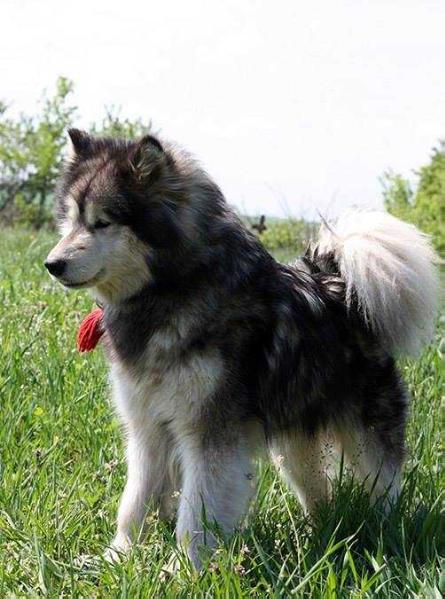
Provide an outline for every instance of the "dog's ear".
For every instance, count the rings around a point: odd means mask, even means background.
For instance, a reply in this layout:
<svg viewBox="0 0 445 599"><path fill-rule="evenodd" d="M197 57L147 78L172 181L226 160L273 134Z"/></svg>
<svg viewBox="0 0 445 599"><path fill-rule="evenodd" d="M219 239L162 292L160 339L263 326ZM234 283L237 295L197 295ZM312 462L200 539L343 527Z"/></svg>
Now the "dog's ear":
<svg viewBox="0 0 445 599"><path fill-rule="evenodd" d="M68 160L73 161L78 158L87 158L91 154L93 147L93 138L87 132L74 128L68 129L68 133L70 145L68 153Z"/></svg>
<svg viewBox="0 0 445 599"><path fill-rule="evenodd" d="M144 180L151 177L166 161L166 156L165 151L160 141L154 136L147 134L134 144L131 150L129 159L132 170L139 180Z"/></svg>

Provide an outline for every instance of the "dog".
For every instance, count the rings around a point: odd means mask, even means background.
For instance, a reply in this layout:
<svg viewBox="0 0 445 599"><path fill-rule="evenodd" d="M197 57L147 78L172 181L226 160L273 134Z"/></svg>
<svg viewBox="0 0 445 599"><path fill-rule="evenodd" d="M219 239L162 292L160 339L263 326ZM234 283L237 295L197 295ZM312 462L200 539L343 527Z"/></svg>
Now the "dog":
<svg viewBox="0 0 445 599"><path fill-rule="evenodd" d="M149 505L158 509L161 517L171 518L175 509L172 496L180 489L175 535L197 569L201 567L204 553L215 547L217 534L206 525L216 523L222 533L230 533L243 518L254 490L254 460L260 451L269 454L309 515L330 495L330 481L323 464L325 435L332 437L357 478L367 484L374 498L382 496L389 507L398 497L405 450L405 431L409 397L394 360L401 354L415 354L432 336L437 308L438 283L434 265L435 255L427 237L413 226L382 212L348 212L333 224L323 223L318 238L303 256L290 265L279 264L231 210L217 185L187 152L150 134L136 141L94 137L75 128L69 131L71 149L58 185L56 215L63 236L46 258L45 267L66 288L89 288L103 310L104 345L110 364L114 403L126 431L127 480L118 511L117 532L107 554L112 559L127 552L140 531Z"/></svg>

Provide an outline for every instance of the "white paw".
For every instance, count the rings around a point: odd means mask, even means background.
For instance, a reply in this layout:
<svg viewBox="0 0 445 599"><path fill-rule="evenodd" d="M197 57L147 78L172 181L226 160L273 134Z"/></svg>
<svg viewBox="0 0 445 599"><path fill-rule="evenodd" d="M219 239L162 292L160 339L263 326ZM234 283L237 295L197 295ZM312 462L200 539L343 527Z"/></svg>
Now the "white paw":
<svg viewBox="0 0 445 599"><path fill-rule="evenodd" d="M164 564L159 574L159 579L164 582L173 577L179 572L180 568L180 561L176 555L172 555L168 562Z"/></svg>
<svg viewBox="0 0 445 599"><path fill-rule="evenodd" d="M105 551L103 556L105 560L111 563L118 563L122 561L128 554L130 550L131 546L131 541L127 536L123 535L117 535L110 545Z"/></svg>
<svg viewBox="0 0 445 599"><path fill-rule="evenodd" d="M92 571L100 569L101 562L100 557L96 555L84 554L80 554L75 558L73 562L75 566L81 570L86 571Z"/></svg>

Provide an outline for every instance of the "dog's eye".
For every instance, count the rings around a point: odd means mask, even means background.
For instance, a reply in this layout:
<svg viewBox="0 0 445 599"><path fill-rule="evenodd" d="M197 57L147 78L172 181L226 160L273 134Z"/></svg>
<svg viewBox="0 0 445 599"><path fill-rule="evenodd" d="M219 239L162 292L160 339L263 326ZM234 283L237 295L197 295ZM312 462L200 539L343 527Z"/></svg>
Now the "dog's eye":
<svg viewBox="0 0 445 599"><path fill-rule="evenodd" d="M94 229L103 229L109 226L112 223L105 221L101 220L97 220L94 224Z"/></svg>

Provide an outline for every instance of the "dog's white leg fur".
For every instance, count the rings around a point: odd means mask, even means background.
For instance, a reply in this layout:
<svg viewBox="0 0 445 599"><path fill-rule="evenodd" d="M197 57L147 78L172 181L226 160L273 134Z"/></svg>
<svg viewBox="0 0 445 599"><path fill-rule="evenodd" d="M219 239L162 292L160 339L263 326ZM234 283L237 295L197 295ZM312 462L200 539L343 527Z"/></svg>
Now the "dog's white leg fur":
<svg viewBox="0 0 445 599"><path fill-rule="evenodd" d="M401 463L392 452L385 451L383 444L379 442L375 431L365 429L358 425L341 427L336 428L336 437L339 450L343 452L346 463L358 480L363 483L370 494L374 503L378 498L384 497L387 510L396 502L400 492L401 478Z"/></svg>
<svg viewBox="0 0 445 599"><path fill-rule="evenodd" d="M142 425L130 424L128 428L127 449L126 453L128 470L125 488L120 503L117 520L117 533L106 555L107 558L115 559L129 550L132 542L139 535L146 513L149 501L152 500L162 508L169 499L163 496L172 492L169 476L169 458L172 450L168 445L169 436L158 426L149 424L145 421Z"/></svg>
<svg viewBox="0 0 445 599"><path fill-rule="evenodd" d="M311 515L316 511L317 505L328 500L330 493L330 482L327 471L327 458L322 438L318 435L311 436L299 431L293 430L288 432L284 432L274 437L270 447L271 458L278 468L283 478L289 486L297 495L306 514Z"/></svg>
<svg viewBox="0 0 445 599"><path fill-rule="evenodd" d="M250 444L240 437L236 440L217 440L210 445L208 440L205 448L199 436L183 438L180 444L181 460L183 472L183 485L178 514L176 533L178 541L187 551L192 562L197 569L201 567L200 549L204 546L211 548L215 546L216 540L213 534L207 530L205 523L213 524L216 522L223 532L232 532L245 513L254 488L254 472Z"/></svg>

